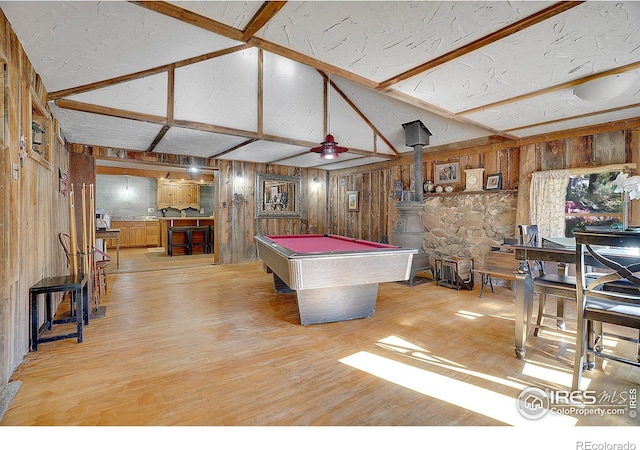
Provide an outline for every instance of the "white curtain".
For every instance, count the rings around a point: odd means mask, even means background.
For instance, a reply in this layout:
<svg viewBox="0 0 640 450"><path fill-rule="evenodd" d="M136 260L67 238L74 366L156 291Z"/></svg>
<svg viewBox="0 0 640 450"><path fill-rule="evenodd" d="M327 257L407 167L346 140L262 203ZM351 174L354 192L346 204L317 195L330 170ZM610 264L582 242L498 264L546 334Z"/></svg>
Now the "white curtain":
<svg viewBox="0 0 640 450"><path fill-rule="evenodd" d="M530 223L538 225L539 237L564 237L565 225L565 198L570 175L569 170L555 170L532 173L530 193Z"/></svg>

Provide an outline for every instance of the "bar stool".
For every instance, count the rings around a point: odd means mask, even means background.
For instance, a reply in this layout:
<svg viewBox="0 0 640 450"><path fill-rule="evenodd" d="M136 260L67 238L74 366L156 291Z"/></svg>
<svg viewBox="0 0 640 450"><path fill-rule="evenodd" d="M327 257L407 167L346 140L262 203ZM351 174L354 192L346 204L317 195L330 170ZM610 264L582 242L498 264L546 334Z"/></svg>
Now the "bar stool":
<svg viewBox="0 0 640 450"><path fill-rule="evenodd" d="M206 254L210 253L210 226L191 226L191 254L193 254L193 247L202 247L202 252Z"/></svg>
<svg viewBox="0 0 640 450"><path fill-rule="evenodd" d="M209 253L212 254L214 253L214 227L213 225L209 225Z"/></svg>
<svg viewBox="0 0 640 450"><path fill-rule="evenodd" d="M185 248L185 254L190 255L192 254L192 227L184 226L176 226L174 227L169 227L168 230L167 251L169 256L173 256L173 247L181 248ZM184 233L184 241L179 243L173 242L174 238L174 233Z"/></svg>

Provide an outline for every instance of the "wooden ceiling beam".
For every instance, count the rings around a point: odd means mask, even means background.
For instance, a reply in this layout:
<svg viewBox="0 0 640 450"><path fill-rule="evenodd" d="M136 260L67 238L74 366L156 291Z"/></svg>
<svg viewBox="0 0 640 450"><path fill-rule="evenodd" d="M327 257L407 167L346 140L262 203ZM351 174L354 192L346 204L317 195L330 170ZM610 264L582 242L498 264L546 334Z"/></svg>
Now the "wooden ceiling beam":
<svg viewBox="0 0 640 450"><path fill-rule="evenodd" d="M145 70L124 75L84 85L49 93L47 97L49 101L56 100L69 96L94 90L158 74L164 72L170 72L177 68L197 63L206 60L215 58L247 49L253 47L247 43L241 45L232 47L179 61L174 63L160 66Z"/></svg>
<svg viewBox="0 0 640 450"><path fill-rule="evenodd" d="M537 123L510 129L504 131L506 132L511 133L516 131L529 129L530 128L563 122L566 121L590 117L613 112L622 111L629 109L636 108L640 107L640 103L635 103L637 104L627 105L622 107L612 108L605 110L598 111L569 117L565 117L561 119L557 119L549 121Z"/></svg>
<svg viewBox="0 0 640 450"><path fill-rule="evenodd" d="M601 77L617 74L640 68L640 62L635 62L626 65L577 79L566 82L518 96L487 104L477 107L468 109L456 114L456 116L462 116L504 105L513 103L560 90L571 88Z"/></svg>
<svg viewBox="0 0 640 450"><path fill-rule="evenodd" d="M373 131L375 136L377 136L387 144L389 148L393 151L395 155L399 155L398 151L393 145L351 100L326 74L321 71L318 71L321 75L341 97L353 110ZM374 138L374 141L372 147L376 147ZM325 98L329 93L325 91ZM377 150L372 153L377 154ZM327 116L325 113L325 117ZM326 106L326 100L325 103Z"/></svg>
<svg viewBox="0 0 640 450"><path fill-rule="evenodd" d="M120 76L109 79L57 91L50 92L47 97L49 101L53 101L77 94L99 89L113 85L141 78L158 74L169 70L170 65L163 65L150 69Z"/></svg>
<svg viewBox="0 0 640 450"><path fill-rule="evenodd" d="M66 109L95 114L132 120L147 122L156 124L167 125L167 120L165 117L141 113L134 112L113 108L79 102L75 101L60 99L55 102L58 107Z"/></svg>
<svg viewBox="0 0 640 450"><path fill-rule="evenodd" d="M429 70L479 49L539 23L585 2L581 1L564 1L555 4L545 9L501 29L476 40L460 48L451 51L441 56L411 69L382 82L378 85L377 89L382 91L387 89L391 86L419 74Z"/></svg>
<svg viewBox="0 0 640 450"><path fill-rule="evenodd" d="M250 21L243 31L242 37L242 41L246 42L267 23L286 5L287 1L265 1L258 11Z"/></svg>
<svg viewBox="0 0 640 450"><path fill-rule="evenodd" d="M259 139L253 138L247 140L228 149L216 154L216 155L212 156L212 158L218 158L236 150L258 140Z"/></svg>
<svg viewBox="0 0 640 450"><path fill-rule="evenodd" d="M329 73L354 82L368 88L376 89L378 84L375 82L338 67L313 58L309 56L256 37L252 37L247 43L251 45L269 52L292 60L324 72Z"/></svg>
<svg viewBox="0 0 640 450"><path fill-rule="evenodd" d="M238 41L242 41L243 32L237 29L222 23L198 14L179 7L167 2L159 1L129 1L134 5L165 15L203 29Z"/></svg>
<svg viewBox="0 0 640 450"><path fill-rule="evenodd" d="M106 166L96 165L96 174L103 175L123 175L136 176L146 178L157 178L155 179L167 178L168 174L172 180L178 180L183 178L191 180L192 175L195 181L206 182L211 183L213 180L213 174L188 174L186 172L179 172L175 171L175 167L168 166L166 170L154 170L142 168L130 168Z"/></svg>
<svg viewBox="0 0 640 450"><path fill-rule="evenodd" d="M154 140L147 150L145 152L149 153L153 152L155 148L160 141L168 131L171 127L167 125L164 125L160 131L156 136Z"/></svg>

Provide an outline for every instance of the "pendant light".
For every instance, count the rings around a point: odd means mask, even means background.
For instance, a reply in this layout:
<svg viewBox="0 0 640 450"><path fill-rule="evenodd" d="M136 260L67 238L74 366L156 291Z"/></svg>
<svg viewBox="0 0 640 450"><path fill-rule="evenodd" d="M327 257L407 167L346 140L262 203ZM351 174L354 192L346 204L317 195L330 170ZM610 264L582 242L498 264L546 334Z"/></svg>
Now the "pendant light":
<svg viewBox="0 0 640 450"><path fill-rule="evenodd" d="M338 146L338 144L331 133L330 97L331 79L329 74L328 81L328 91L327 106L328 128L328 133L325 138L325 141L319 146L311 148L310 151L316 153L320 153L322 159L337 159L340 153L347 152L348 148Z"/></svg>

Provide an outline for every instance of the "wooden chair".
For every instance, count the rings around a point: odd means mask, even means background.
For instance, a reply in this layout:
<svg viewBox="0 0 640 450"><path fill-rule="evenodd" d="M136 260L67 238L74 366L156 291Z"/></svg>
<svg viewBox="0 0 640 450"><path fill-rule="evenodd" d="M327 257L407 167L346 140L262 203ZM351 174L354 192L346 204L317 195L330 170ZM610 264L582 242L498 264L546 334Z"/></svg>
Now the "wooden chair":
<svg viewBox="0 0 640 450"><path fill-rule="evenodd" d="M66 259L67 267L70 268L70 276L79 275L77 274L71 273L71 259L70 246L71 248L70 238L69 234L62 232L58 234L58 239L60 244L62 248ZM70 313L72 316L75 315L75 304L72 298L70 301Z"/></svg>
<svg viewBox="0 0 640 450"><path fill-rule="evenodd" d="M67 266L68 268L70 265L70 238L69 234L63 232L58 234L58 239L66 258Z"/></svg>
<svg viewBox="0 0 640 450"><path fill-rule="evenodd" d="M97 300L101 301L103 293L105 294L108 292L107 275L107 268L112 260L111 256L99 249L94 247L95 254L93 259L94 263L94 291L97 297Z"/></svg>
<svg viewBox="0 0 640 450"><path fill-rule="evenodd" d="M492 292L494 292L493 278L498 278L510 281L516 281L516 261L513 252L506 247L502 248L498 247L492 247L484 256L484 261L482 265L478 267L474 267L474 273L481 276L481 286L479 298L482 298L484 291L486 285L490 286Z"/></svg>
<svg viewBox="0 0 640 450"><path fill-rule="evenodd" d="M637 252L640 247L640 232L582 232L576 231L574 235L576 240L576 257L577 301L578 323L576 337L576 347L572 386L572 391L579 391L583 370L595 368L595 357L602 358L640 367L640 340L623 336L614 336L620 339L635 342L637 346L634 357L625 357L617 348L604 353L604 336L607 325L612 325L640 330L640 258ZM609 272L596 278L588 278L589 267L594 265L603 267ZM620 256L631 249L635 252L630 256Z"/></svg>
<svg viewBox="0 0 640 450"><path fill-rule="evenodd" d="M575 300L576 291L575 284L575 277L558 274L546 274L543 261L528 261L528 266L530 271L539 273L533 277L533 283L534 293L538 293L538 313L534 330L534 336L539 336L539 331L543 328L551 328L543 324L544 318L552 318L556 320L556 329L565 330L564 320L568 320L564 317L564 303L566 299ZM519 233L519 244L538 247L540 244L539 234L537 225L518 225ZM550 314L546 311L547 295L555 296L557 298L556 315Z"/></svg>
<svg viewBox="0 0 640 450"><path fill-rule="evenodd" d="M97 304L101 299L103 293L107 293L107 274L106 270L109 264L112 260L111 256L101 250L94 247L95 254L93 258L93 296L97 308ZM64 251L68 268L70 265L70 260L71 256L70 251L70 237L68 233L62 232L58 234L58 239Z"/></svg>

